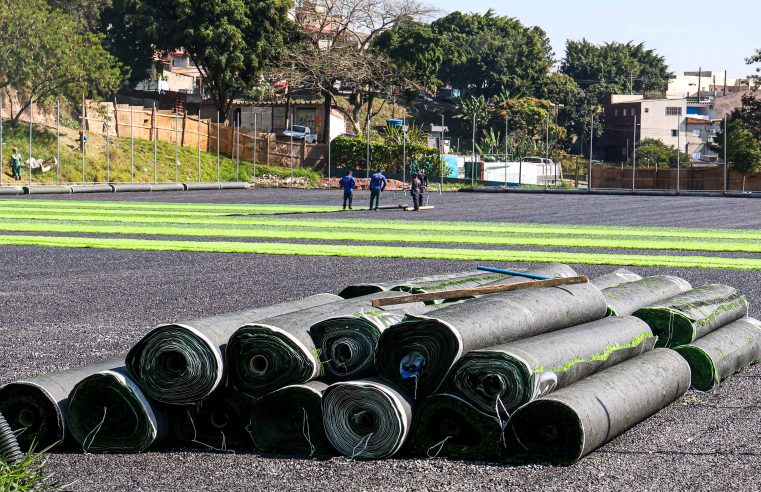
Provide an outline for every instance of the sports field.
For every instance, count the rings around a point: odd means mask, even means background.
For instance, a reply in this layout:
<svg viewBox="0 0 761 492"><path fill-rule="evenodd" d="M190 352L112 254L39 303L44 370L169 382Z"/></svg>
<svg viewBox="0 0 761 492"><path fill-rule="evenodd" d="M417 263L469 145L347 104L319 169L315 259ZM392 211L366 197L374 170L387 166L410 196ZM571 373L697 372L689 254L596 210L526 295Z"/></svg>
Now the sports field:
<svg viewBox="0 0 761 492"><path fill-rule="evenodd" d="M643 275L678 274L695 285L716 281L741 288L749 299L752 316L760 316L761 213L757 200L680 197L636 197L454 194L430 197L435 210L416 214L397 211L336 211L340 194L318 191L252 190L229 192L169 193L18 198L0 201L0 272L2 276L0 320L0 383L120 355L155 325L278 302L321 292L336 292L349 283L427 275L474 268L479 264L524 268L539 262L568 261L580 274L596 276L626 265ZM343 490L753 490L761 477L761 368L754 368L708 393L690 391L683 399L617 438L573 467L517 467L439 460L395 459L363 463L342 458L315 460L177 449L133 455L85 455L74 450L50 454L49 469L74 490L321 490L327 486ZM364 207L365 194L359 194L354 208ZM384 204L403 202L385 194Z"/></svg>

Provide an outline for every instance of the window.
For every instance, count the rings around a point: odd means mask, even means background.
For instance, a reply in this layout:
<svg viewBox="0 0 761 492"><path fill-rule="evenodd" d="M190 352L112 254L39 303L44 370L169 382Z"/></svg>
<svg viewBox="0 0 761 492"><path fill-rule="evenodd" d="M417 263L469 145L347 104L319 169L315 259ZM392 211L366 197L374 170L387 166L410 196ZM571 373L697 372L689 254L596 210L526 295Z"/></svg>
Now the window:
<svg viewBox="0 0 761 492"><path fill-rule="evenodd" d="M614 112L614 116L617 117L618 117L618 108L616 108Z"/></svg>
<svg viewBox="0 0 761 492"><path fill-rule="evenodd" d="M680 107L667 107L666 110L666 115L669 116L680 116L682 113L682 108Z"/></svg>
<svg viewBox="0 0 761 492"><path fill-rule="evenodd" d="M647 113L649 113L649 108L644 108L644 112Z"/></svg>
<svg viewBox="0 0 761 492"><path fill-rule="evenodd" d="M626 117L627 115L627 110L625 107L623 110L623 116Z"/></svg>
<svg viewBox="0 0 761 492"><path fill-rule="evenodd" d="M671 136L674 137L678 137L679 131L677 130L671 130Z"/></svg>
<svg viewBox="0 0 761 492"><path fill-rule="evenodd" d="M699 129L693 129L692 131L692 135L698 137L702 136L701 135L701 130Z"/></svg>

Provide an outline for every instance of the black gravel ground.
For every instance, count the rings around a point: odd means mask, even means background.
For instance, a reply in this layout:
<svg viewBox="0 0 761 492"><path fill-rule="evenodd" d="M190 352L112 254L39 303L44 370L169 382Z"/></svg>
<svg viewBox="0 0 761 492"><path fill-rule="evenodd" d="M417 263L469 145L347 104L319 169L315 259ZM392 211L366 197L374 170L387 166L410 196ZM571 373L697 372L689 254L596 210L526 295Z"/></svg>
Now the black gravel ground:
<svg viewBox="0 0 761 492"><path fill-rule="evenodd" d="M320 461L259 456L252 454L217 454L201 451L172 450L133 455L86 455L74 452L53 453L48 468L64 482L73 482L71 490L274 490L531 490L759 490L761 473L761 368L757 367L732 379L710 393L690 392L683 398L572 467L516 467L440 460L396 459L374 462L353 462L343 458ZM321 292L334 292L351 282L400 278L473 268L476 263L410 259L382 260L163 252L142 252L16 247L0 247L0 277L4 280L0 286L0 384L21 377L79 365L123 353L155 324L271 303ZM732 216L735 226L757 227L756 201L679 197L675 203L640 197L571 197L573 201L551 205L554 211L546 216L538 213L557 200L569 197L517 195L448 195L458 202L457 212L469 200L479 201L468 213L472 219L528 221L539 216L542 221L620 223L647 225L692 217L694 226L730 226L716 217ZM752 305L751 315L760 316L761 289L757 273L747 271L635 268L641 274L669 273L680 275L694 283L721 282L744 289ZM269 203L301 200L322 203L333 194L312 191L297 195L291 192L257 190L237 193L131 195L127 197L167 200L174 197ZM592 276L611 271L614 267L579 265L577 271ZM492 217L493 207L504 213L518 208L517 217ZM656 222L642 210L654 208L663 222ZM627 203L639 212L626 213ZM619 218L611 221L608 212Z"/></svg>
<svg viewBox="0 0 761 492"><path fill-rule="evenodd" d="M356 192L354 212L308 215L335 217L362 217L385 220L390 217L414 220L456 220L631 225L647 225L697 227L758 228L761 224L761 200L744 198L721 198L678 196L576 195L501 193L429 193L429 203L436 209L418 213L395 211L367 212L369 192ZM140 193L121 193L62 195L30 195L21 198L30 200L41 199L77 200L191 202L204 203L286 203L306 205L341 204L341 192L334 190L301 190L256 188L245 190ZM383 193L382 204L388 205L412 202L400 192L388 192Z"/></svg>

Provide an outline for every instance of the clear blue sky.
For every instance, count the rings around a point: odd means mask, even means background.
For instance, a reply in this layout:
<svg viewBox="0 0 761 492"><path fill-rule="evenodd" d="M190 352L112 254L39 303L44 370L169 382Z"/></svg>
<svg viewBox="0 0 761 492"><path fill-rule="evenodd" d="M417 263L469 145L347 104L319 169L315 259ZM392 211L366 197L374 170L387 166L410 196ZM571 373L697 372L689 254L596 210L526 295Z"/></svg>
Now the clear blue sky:
<svg viewBox="0 0 761 492"><path fill-rule="evenodd" d="M655 0L624 1L618 0L467 0L439 0L433 4L446 13L458 10L465 12L484 12L490 8L499 14L519 18L524 24L540 26L546 31L552 42L557 60L564 56L566 40L586 38L595 43L610 41L626 42L631 41L644 42L664 56L671 70L678 73L695 70L702 66L704 70L728 70L731 78L746 76L754 70L743 61L761 46L761 2L757 0L737 0L725 2L698 0L689 1Z"/></svg>

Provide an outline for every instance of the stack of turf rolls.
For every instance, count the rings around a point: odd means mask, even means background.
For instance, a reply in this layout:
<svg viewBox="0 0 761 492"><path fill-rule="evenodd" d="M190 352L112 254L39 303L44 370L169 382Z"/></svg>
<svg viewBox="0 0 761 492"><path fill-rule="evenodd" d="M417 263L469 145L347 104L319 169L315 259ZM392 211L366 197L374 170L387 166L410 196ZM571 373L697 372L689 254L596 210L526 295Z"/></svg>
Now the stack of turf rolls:
<svg viewBox="0 0 761 492"><path fill-rule="evenodd" d="M347 286L339 295L321 294L288 302L198 319L164 324L148 332L124 357L10 383L0 387L0 409L24 450L62 445L94 453L136 453L167 446L215 450L250 449L265 453L321 457L341 455L354 459L381 459L396 455L517 463L571 464L678 399L691 387L706 391L761 359L761 322L749 317L747 299L733 287L711 284L694 288L685 280L671 276L644 277L626 270L617 270L587 282L459 297L447 291L528 281L525 277L474 271L405 280ZM373 299L440 291L438 299L374 307ZM533 268L526 273L550 277L577 277L572 267L558 264Z"/></svg>

